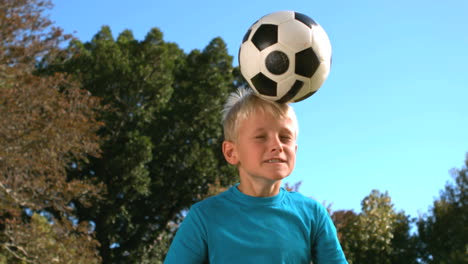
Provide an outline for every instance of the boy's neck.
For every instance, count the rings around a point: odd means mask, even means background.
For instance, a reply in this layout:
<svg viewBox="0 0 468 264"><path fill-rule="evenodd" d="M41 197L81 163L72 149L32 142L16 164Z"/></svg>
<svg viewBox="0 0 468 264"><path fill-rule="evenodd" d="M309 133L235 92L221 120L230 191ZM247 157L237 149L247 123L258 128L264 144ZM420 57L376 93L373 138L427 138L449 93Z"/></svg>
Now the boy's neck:
<svg viewBox="0 0 468 264"><path fill-rule="evenodd" d="M242 179L240 183L237 187L241 192L247 195L255 197L271 197L277 195L279 192L281 184L281 181L276 181L272 183L265 183L259 184L258 182L248 181L242 181Z"/></svg>

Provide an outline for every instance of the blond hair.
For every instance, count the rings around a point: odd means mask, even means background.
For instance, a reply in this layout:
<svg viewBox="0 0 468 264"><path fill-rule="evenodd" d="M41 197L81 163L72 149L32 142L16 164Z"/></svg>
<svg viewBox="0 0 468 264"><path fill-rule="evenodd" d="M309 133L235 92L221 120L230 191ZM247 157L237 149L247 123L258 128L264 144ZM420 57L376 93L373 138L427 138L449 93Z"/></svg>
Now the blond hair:
<svg viewBox="0 0 468 264"><path fill-rule="evenodd" d="M236 141L237 139L239 126L240 122L245 120L257 111L261 111L267 113L283 118L289 115L292 118L296 128L295 135L297 138L298 130L298 121L293 108L288 104L279 103L263 99L254 93L252 89L240 88L237 91L230 94L223 109L223 119L224 139L228 141Z"/></svg>

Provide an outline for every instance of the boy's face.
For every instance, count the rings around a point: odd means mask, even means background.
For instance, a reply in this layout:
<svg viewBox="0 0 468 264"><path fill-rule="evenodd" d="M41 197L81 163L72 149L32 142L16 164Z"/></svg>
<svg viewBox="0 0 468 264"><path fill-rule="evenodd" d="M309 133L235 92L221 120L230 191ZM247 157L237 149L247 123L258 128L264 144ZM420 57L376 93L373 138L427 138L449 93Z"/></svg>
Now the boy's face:
<svg viewBox="0 0 468 264"><path fill-rule="evenodd" d="M275 117L271 114L263 111L257 111L245 120L241 121L238 128L237 138L237 142L224 142L223 147L223 151L228 162L234 165L238 165L241 182L244 179L266 181L272 182L281 180L290 175L294 167L297 147L296 142L296 127L293 120L289 115L283 118Z"/></svg>

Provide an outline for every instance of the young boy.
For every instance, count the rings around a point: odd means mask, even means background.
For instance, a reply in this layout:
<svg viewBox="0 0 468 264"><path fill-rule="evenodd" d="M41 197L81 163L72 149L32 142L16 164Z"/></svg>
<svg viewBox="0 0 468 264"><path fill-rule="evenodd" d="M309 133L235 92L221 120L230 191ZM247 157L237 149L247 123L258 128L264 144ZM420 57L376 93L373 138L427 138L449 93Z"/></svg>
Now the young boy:
<svg viewBox="0 0 468 264"><path fill-rule="evenodd" d="M286 191L281 185L282 180L288 176L294 168L297 145L298 123L293 109L288 104L280 104L264 100L247 90L239 90L238 94L232 93L225 106L223 122L225 138L222 149L227 162L238 167L240 182L221 194L211 197L193 205L177 232L166 258L165 264L205 263L238 264L251 263L260 264L291 263L338 264L347 263L338 240L335 228L325 208L317 202L298 193Z"/></svg>

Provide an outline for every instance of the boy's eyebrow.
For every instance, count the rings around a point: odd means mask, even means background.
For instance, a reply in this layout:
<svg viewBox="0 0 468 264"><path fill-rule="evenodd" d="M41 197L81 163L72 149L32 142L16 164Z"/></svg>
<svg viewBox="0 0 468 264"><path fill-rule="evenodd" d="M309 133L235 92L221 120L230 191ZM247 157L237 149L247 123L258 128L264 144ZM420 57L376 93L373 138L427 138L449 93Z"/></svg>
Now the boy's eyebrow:
<svg viewBox="0 0 468 264"><path fill-rule="evenodd" d="M254 130L254 133L262 132L265 131L265 128L261 127L257 128Z"/></svg>
<svg viewBox="0 0 468 264"><path fill-rule="evenodd" d="M286 132L292 135L294 135L294 131L291 129L287 127L285 127L281 129L281 132Z"/></svg>
<svg viewBox="0 0 468 264"><path fill-rule="evenodd" d="M283 133L285 132L293 135L294 134L294 130L291 129L287 127L284 127L280 129L280 132ZM263 127L258 127L260 128L256 128L253 132L255 133L264 132L266 129Z"/></svg>

